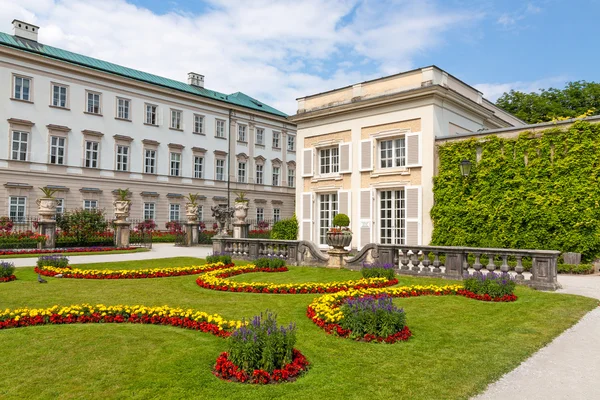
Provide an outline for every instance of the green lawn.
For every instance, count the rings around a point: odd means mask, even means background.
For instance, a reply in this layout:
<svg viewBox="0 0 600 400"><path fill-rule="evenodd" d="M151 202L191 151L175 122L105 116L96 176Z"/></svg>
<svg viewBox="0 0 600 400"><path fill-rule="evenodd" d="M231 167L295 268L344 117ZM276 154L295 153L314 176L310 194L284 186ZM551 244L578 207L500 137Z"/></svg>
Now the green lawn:
<svg viewBox="0 0 600 400"><path fill-rule="evenodd" d="M151 250L144 248L137 248L130 250L117 250L97 252L78 252L56 253L34 254L23 254L5 255L1 255L0 259L25 258L36 258L41 256L58 255L65 255L68 257L72 256L93 255L119 254L137 253L142 252L147 252Z"/></svg>
<svg viewBox="0 0 600 400"><path fill-rule="evenodd" d="M187 307L220 314L229 319L250 317L268 308L277 312L281 324L296 321L298 328L298 347L312 362L312 369L297 382L261 387L222 382L210 373L218 353L226 350L225 340L206 334L172 327L110 324L31 327L0 331L3 345L0 367L3 372L3 383L0 387L0 398L104 398L321 399L463 399L482 391L487 385L515 367L534 352L577 321L599 302L585 297L539 292L521 287L517 289L518 301L514 303L485 303L461 297L425 297L394 300L407 311L408 324L414 335L408 342L389 345L356 342L327 335L305 316L306 307L316 295L273 295L217 292L199 288L195 283L195 276L135 280L103 281L48 278L49 284L39 285L31 267L17 270L18 281L0 284L0 308L41 307L82 303L165 305ZM230 279L279 282L324 281L356 279L360 273L319 268L296 267L285 273L260 273L237 276ZM177 258L134 262L78 265L79 268L134 268L202 264L202 259ZM443 280L403 277L400 284L451 283Z"/></svg>

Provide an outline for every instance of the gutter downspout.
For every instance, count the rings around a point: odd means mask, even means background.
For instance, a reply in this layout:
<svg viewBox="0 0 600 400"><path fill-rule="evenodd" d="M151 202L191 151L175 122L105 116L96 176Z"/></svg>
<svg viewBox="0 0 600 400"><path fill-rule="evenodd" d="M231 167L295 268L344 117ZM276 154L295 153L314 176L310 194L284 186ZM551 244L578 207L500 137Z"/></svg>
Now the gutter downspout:
<svg viewBox="0 0 600 400"><path fill-rule="evenodd" d="M229 108L229 115L227 127L228 131L228 146L227 179L227 206L229 210L230 204L230 187L231 183L230 176L231 156L232 158L231 151L231 121L233 110Z"/></svg>

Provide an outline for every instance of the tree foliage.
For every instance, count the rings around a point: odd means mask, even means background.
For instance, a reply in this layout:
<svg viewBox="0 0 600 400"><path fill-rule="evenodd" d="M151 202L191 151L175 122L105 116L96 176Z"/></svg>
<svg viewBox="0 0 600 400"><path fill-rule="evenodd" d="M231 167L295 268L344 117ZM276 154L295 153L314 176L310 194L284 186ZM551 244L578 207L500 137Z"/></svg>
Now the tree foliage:
<svg viewBox="0 0 600 400"><path fill-rule="evenodd" d="M588 114L590 110L594 113L600 111L600 83L582 81L568 82L564 89L541 89L539 93L534 92L528 93L513 90L504 94L496 101L496 105L528 123L535 123L546 122L558 119L573 118Z"/></svg>
<svg viewBox="0 0 600 400"><path fill-rule="evenodd" d="M297 238L299 228L299 224L295 214L291 218L278 221L274 224L270 234L271 239L284 240L296 240Z"/></svg>
<svg viewBox="0 0 600 400"><path fill-rule="evenodd" d="M434 194L435 204L431 212L434 225L432 245L537 249L545 249L580 252L585 260L591 260L600 254L600 125L579 121L566 130L554 128L537 135L527 132L514 139L506 139L490 136L481 141L474 139L449 143L439 147L439 175L434 178ZM474 164L469 177L462 177L459 170L460 161L466 158ZM478 149L481 155L477 162Z"/></svg>

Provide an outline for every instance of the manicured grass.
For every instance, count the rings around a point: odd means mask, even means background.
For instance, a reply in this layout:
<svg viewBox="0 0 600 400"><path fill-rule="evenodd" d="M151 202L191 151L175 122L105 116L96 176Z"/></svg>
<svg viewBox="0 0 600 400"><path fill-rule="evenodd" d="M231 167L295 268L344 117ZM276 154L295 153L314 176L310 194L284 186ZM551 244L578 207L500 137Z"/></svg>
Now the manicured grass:
<svg viewBox="0 0 600 400"><path fill-rule="evenodd" d="M0 259L23 258L36 258L41 256L58 255L65 255L68 257L72 256L95 255L120 254L138 253L143 252L147 252L151 250L144 248L137 248L132 250L117 250L97 252L75 252L61 253L59 252L55 253L33 254L25 254L5 255L1 255Z"/></svg>
<svg viewBox="0 0 600 400"><path fill-rule="evenodd" d="M219 381L210 372L219 353L227 349L226 341L207 334L170 327L157 326L104 324L30 327L0 331L3 346L0 368L3 372L0 398L118 398L309 399L461 399L470 397L513 368L596 306L598 301L584 297L540 292L521 287L516 290L519 300L514 303L485 303L461 297L423 297L393 300L406 309L408 324L414 335L408 342L389 345L356 342L327 335L305 316L307 306L316 295L277 295L217 292L198 288L194 276L152 279L105 281L48 278L48 284L37 284L32 268L19 268L16 273L18 281L0 284L0 308L39 307L84 303L164 305L188 307L221 315L231 319L250 317L266 309L277 312L281 324L295 321L298 327L298 348L310 359L313 368L295 383L257 387ZM361 275L355 272L293 266L289 272L248 274L231 278L242 281L295 282L356 279ZM201 260L189 258L78 265L80 267L117 269L202 264ZM452 282L439 279L400 277L401 284L444 284Z"/></svg>

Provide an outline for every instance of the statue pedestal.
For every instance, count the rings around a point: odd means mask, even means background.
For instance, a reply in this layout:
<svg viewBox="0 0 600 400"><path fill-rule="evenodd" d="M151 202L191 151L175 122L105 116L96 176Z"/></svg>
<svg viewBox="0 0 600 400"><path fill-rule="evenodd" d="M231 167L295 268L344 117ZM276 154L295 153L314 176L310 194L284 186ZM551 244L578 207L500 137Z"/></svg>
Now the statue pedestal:
<svg viewBox="0 0 600 400"><path fill-rule="evenodd" d="M186 246L193 246L198 244L198 228L200 224L199 222L195 221L192 221L185 223L186 229Z"/></svg>
<svg viewBox="0 0 600 400"><path fill-rule="evenodd" d="M237 222L233 223L233 238L238 239L248 238L249 234L249 228L250 224L248 223L240 223Z"/></svg>
<svg viewBox="0 0 600 400"><path fill-rule="evenodd" d="M340 269L344 267L344 257L348 256L349 252L343 248L334 248L327 251L330 257L327 263L327 268L331 268Z"/></svg>
<svg viewBox="0 0 600 400"><path fill-rule="evenodd" d="M118 248L128 247L130 242L130 227L131 223L126 221L120 221L118 220L114 222L115 228L115 246Z"/></svg>
<svg viewBox="0 0 600 400"><path fill-rule="evenodd" d="M38 248L56 248L56 220L39 220L38 223L38 233L47 236L45 243L39 243Z"/></svg>

